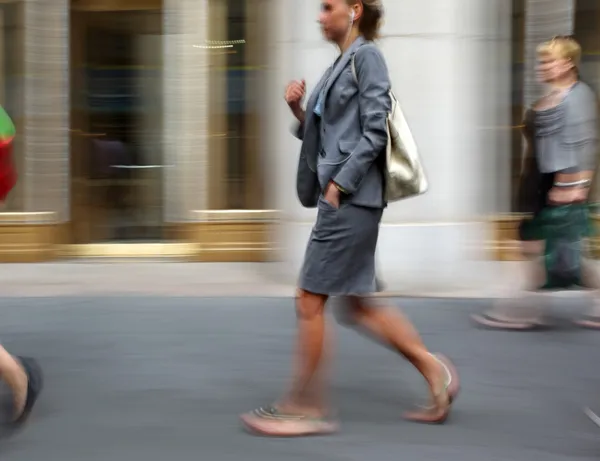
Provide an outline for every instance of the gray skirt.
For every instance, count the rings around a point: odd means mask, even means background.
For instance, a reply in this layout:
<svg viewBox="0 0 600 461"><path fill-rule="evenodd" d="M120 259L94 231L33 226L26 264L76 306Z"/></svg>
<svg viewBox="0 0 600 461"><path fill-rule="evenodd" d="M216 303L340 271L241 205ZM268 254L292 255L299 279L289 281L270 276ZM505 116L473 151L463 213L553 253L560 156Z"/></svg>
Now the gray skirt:
<svg viewBox="0 0 600 461"><path fill-rule="evenodd" d="M299 288L312 293L334 296L365 295L375 292L380 288L376 279L375 262L375 254L383 209L362 207L343 202L338 210L323 198L319 197L317 219L311 233L299 279Z"/></svg>

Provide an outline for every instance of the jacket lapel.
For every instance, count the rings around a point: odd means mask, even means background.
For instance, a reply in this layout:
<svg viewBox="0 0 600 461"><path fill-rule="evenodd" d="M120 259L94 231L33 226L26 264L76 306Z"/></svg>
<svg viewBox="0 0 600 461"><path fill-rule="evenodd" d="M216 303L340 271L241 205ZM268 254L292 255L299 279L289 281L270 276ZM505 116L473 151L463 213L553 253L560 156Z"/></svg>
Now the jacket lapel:
<svg viewBox="0 0 600 461"><path fill-rule="evenodd" d="M327 81L326 85L324 89L324 101L326 101L329 92L331 88L337 79L339 77L350 61L352 57L358 49L361 46L365 43L365 39L360 35L350 46L346 51L340 58L338 62L333 69Z"/></svg>
<svg viewBox="0 0 600 461"><path fill-rule="evenodd" d="M306 109L305 132L305 137L302 146L302 151L301 155L305 160L310 171L314 173L317 168L317 148L318 142L312 143L307 142L313 135L317 140L320 133L316 124L314 110L320 94L323 92L324 96L324 106L326 103L327 95L333 84L350 61L352 56L356 51L365 41L363 37L358 37L340 58L333 68L328 69L323 76L312 92L307 102ZM301 170L297 173L301 176ZM320 109L324 111L325 107Z"/></svg>
<svg viewBox="0 0 600 461"><path fill-rule="evenodd" d="M311 171L313 174L317 169L318 141L320 134L318 123L316 123L314 111L319 96L327 80L326 80L332 69L328 68L311 93L306 105L304 135L301 152L301 158L298 171L298 178L305 177L305 181L312 181ZM312 195L312 186L307 186L309 191L308 195ZM303 158L309 169L304 171ZM310 206L305 204L304 199L300 198L304 206ZM300 188L298 190L299 197L301 195Z"/></svg>

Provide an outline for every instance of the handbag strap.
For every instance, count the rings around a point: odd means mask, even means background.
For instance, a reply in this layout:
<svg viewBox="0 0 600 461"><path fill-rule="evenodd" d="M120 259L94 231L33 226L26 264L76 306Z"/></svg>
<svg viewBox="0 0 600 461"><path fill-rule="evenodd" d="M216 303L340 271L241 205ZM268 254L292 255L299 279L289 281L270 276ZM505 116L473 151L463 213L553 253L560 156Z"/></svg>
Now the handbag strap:
<svg viewBox="0 0 600 461"><path fill-rule="evenodd" d="M362 47L369 46L375 46L373 45L366 44L362 43L352 54L351 59L351 68L353 77L356 84L358 85L359 82L358 79L355 62L355 56Z"/></svg>
<svg viewBox="0 0 600 461"><path fill-rule="evenodd" d="M358 80L355 63L355 53L353 53L351 57L351 69L354 80L354 81L358 86Z"/></svg>
<svg viewBox="0 0 600 461"><path fill-rule="evenodd" d="M358 50L357 50L352 54L351 59L351 69L354 81L359 86L359 82L356 69L355 60L355 55ZM393 104L397 99L395 95L391 89L390 90L389 94L392 99Z"/></svg>

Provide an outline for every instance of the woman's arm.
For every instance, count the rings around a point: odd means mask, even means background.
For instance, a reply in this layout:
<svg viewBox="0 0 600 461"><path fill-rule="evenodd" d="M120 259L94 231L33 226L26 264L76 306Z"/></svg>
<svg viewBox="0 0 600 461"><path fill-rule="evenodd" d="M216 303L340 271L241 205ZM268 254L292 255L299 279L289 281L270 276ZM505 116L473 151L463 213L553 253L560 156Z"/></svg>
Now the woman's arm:
<svg viewBox="0 0 600 461"><path fill-rule="evenodd" d="M358 94L359 112L361 118L362 136L349 158L334 178L333 182L346 193L351 194L357 191L364 177L375 160L386 147L388 138L387 123L387 118L391 108L391 100L389 94L391 86L387 68L383 56L377 47L369 45L364 45L355 53L355 66L357 75L359 95Z"/></svg>
<svg viewBox="0 0 600 461"><path fill-rule="evenodd" d="M525 142L525 148L521 155L519 174L521 178L527 174L532 164L533 157L535 154L533 136L531 129L532 123L532 110L527 108L522 121L519 127Z"/></svg>
<svg viewBox="0 0 600 461"><path fill-rule="evenodd" d="M302 141L304 137L305 119L305 117L304 110L301 117L297 115L296 116L297 119L292 130L292 134L298 139Z"/></svg>

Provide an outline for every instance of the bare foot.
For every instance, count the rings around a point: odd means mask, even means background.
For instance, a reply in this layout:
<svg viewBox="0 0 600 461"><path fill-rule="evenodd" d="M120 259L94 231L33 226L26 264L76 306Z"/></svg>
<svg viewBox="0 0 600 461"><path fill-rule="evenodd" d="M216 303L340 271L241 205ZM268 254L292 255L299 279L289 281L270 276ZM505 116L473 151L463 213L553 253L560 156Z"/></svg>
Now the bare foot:
<svg viewBox="0 0 600 461"><path fill-rule="evenodd" d="M442 424L448 419L453 402L457 397L460 389L460 385L458 373L452 362L446 357L439 355L435 355L436 359L440 362L440 376L434 389L432 389L432 404L419 410L413 411L405 414L405 418L414 422L432 424Z"/></svg>

